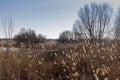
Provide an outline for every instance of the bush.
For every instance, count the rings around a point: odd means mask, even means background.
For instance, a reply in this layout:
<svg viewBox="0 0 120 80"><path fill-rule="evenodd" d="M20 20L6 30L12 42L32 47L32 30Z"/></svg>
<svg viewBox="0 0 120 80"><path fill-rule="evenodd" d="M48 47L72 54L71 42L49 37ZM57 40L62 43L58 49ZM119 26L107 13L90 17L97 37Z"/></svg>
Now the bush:
<svg viewBox="0 0 120 80"><path fill-rule="evenodd" d="M40 34L37 36L34 30L29 29L21 28L20 32L14 37L15 42L18 44L22 43L27 44L37 44L35 43L45 42L46 40L46 38L42 35Z"/></svg>

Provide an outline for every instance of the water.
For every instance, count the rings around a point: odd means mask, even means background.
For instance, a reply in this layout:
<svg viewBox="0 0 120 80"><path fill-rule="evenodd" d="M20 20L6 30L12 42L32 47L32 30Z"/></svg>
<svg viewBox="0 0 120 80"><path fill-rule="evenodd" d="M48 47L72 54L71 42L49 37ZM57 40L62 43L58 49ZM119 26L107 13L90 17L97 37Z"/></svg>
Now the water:
<svg viewBox="0 0 120 80"><path fill-rule="evenodd" d="M14 52L18 52L20 49L21 48L12 47L14 48L9 48L9 49L10 51ZM8 49L8 48L6 47L0 47L0 51L6 52Z"/></svg>

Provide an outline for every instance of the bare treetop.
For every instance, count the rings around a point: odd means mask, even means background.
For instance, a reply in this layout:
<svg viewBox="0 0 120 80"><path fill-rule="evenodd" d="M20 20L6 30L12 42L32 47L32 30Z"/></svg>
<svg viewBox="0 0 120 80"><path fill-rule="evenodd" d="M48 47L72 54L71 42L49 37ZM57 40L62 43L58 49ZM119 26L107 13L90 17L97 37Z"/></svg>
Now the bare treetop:
<svg viewBox="0 0 120 80"><path fill-rule="evenodd" d="M109 27L109 23L110 23L113 10L109 5L110 4L104 3L98 3L100 4L94 3L89 4L91 5L87 4L83 7L81 8L80 9L80 10L78 14L79 18L79 23L76 24L78 25L73 27L74 32L79 34L80 36L80 34L85 37L92 39L98 39L96 40L103 39L105 34L106 34Z"/></svg>

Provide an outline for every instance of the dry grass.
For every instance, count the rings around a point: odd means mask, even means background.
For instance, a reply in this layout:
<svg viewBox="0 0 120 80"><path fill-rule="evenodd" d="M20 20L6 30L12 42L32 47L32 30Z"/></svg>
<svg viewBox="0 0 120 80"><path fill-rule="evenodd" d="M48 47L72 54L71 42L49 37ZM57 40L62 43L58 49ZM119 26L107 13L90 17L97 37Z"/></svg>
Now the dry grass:
<svg viewBox="0 0 120 80"><path fill-rule="evenodd" d="M19 52L14 52L10 51L6 52L0 51L0 80L120 80L120 48L118 40L117 43L115 42L112 43L108 45L108 44L93 42L95 43L85 42L84 42L76 44L45 44L41 45L40 43L40 48L34 49L30 48L26 49L26 48L19 50Z"/></svg>

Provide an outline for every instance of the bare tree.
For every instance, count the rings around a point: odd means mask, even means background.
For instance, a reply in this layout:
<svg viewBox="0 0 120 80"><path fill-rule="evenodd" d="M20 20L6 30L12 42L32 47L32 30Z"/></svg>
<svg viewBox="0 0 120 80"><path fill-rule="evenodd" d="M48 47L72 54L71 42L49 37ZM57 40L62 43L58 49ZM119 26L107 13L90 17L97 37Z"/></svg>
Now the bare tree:
<svg viewBox="0 0 120 80"><path fill-rule="evenodd" d="M45 35L44 37L42 34L40 34L37 36L34 30L33 30L29 28L30 29L22 28L21 28L19 33L14 36L14 39L17 44L17 46L22 44L21 43L26 45L27 48L27 45L35 44L47 42L46 41Z"/></svg>
<svg viewBox="0 0 120 80"><path fill-rule="evenodd" d="M12 39L14 29L14 25L13 21L12 16L9 16L9 17L2 19L2 27L1 25L3 33L6 40L5 41L4 45L7 49L8 52L10 46L11 46L13 45L9 42L11 42L11 37Z"/></svg>
<svg viewBox="0 0 120 80"><path fill-rule="evenodd" d="M46 37L44 35L40 34L38 34L37 38L38 42L42 42L40 43L46 42Z"/></svg>
<svg viewBox="0 0 120 80"><path fill-rule="evenodd" d="M74 38L73 32L69 31L65 31L61 33L59 37L59 41L62 42L70 42L75 39Z"/></svg>
<svg viewBox="0 0 120 80"><path fill-rule="evenodd" d="M10 17L6 18L5 17L2 21L2 27L4 35L6 39L11 39L13 35L14 27L14 25L13 20L11 15Z"/></svg>
<svg viewBox="0 0 120 80"><path fill-rule="evenodd" d="M104 33L105 34L110 31L108 31L110 27L109 23L110 24L111 19L113 10L109 5L110 4L104 3L103 4L99 4L99 5L98 9L99 7L98 12L98 26L100 27L97 27L98 31L98 39L100 39L104 37Z"/></svg>
<svg viewBox="0 0 120 80"><path fill-rule="evenodd" d="M30 43L35 43L37 39L37 37L35 31L30 29L29 27L29 29L21 28L19 33L16 35L15 34L14 41L15 39L16 43L20 44L21 43L29 44Z"/></svg>
<svg viewBox="0 0 120 80"><path fill-rule="evenodd" d="M73 26L74 39L75 40L80 41L82 39L86 39L87 37L85 33L84 32L84 28L82 28L82 26L78 23L80 23L79 20L76 20L74 25Z"/></svg>
<svg viewBox="0 0 120 80"><path fill-rule="evenodd" d="M114 32L114 36L117 37L115 38L120 37L120 9L119 7L118 13L115 19Z"/></svg>
<svg viewBox="0 0 120 80"><path fill-rule="evenodd" d="M95 39L99 40L104 38L104 36L106 33L109 27L110 21L111 21L112 11L113 9L108 5L110 4L104 3L98 3L100 4L95 3L91 3L89 6L89 4L85 5L82 9L81 7L78 16L79 14L79 23L77 23L77 26L73 26L73 31L81 36L85 38L86 38L86 37L91 39L94 40L92 39L96 40Z"/></svg>

